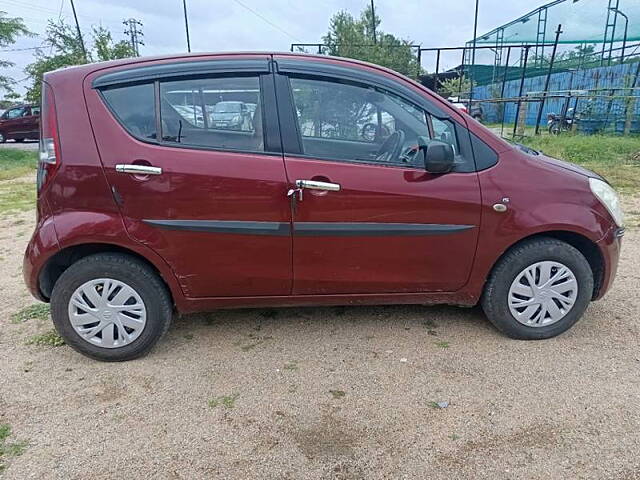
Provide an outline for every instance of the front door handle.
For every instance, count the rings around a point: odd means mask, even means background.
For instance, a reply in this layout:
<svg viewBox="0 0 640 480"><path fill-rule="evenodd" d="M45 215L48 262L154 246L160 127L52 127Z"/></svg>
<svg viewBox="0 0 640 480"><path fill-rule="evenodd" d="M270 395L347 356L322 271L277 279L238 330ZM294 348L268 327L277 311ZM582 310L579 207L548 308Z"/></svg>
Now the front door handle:
<svg viewBox="0 0 640 480"><path fill-rule="evenodd" d="M310 180L304 180L298 179L295 183L297 188L302 189L306 188L308 189L328 191L340 191L341 187L340 184L320 181Z"/></svg>
<svg viewBox="0 0 640 480"><path fill-rule="evenodd" d="M158 175L162 174L162 168L147 165L129 164L117 164L115 167L116 172L120 173L124 173L142 175Z"/></svg>

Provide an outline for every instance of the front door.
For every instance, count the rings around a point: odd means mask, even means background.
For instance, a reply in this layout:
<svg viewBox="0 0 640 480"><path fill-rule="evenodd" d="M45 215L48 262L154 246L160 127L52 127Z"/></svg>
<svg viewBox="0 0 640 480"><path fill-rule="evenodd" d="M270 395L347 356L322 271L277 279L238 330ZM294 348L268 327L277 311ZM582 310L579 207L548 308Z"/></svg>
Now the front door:
<svg viewBox="0 0 640 480"><path fill-rule="evenodd" d="M247 61L241 73L202 75L196 78L176 78L176 72L168 80L160 79L142 84L105 86L99 94L88 88L87 94L97 143L108 180L119 204L129 236L157 251L173 269L187 297L288 295L291 289L290 212L282 153L277 152L279 139L265 121L274 107L271 73L247 73ZM266 141L267 138L278 138L276 147ZM267 72L267 59L263 60Z"/></svg>
<svg viewBox="0 0 640 480"><path fill-rule="evenodd" d="M424 141L433 138L448 141L454 148L460 165L467 165L459 146L458 135L462 130L451 121L432 118L418 106L390 92L362 84L292 76L289 81L303 153L284 155L287 172L291 184L299 180L315 182L296 194L293 204L294 217L293 246L294 294L331 294L454 291L466 284L474 257L480 221L480 192L476 173L467 167L444 175L433 175L426 172L416 147L419 137Z"/></svg>

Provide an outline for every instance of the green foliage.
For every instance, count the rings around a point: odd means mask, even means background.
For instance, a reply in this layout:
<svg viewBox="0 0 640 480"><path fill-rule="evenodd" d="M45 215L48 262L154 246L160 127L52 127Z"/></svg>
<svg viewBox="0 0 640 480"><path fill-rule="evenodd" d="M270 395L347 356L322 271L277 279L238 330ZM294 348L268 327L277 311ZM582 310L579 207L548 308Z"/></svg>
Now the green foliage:
<svg viewBox="0 0 640 480"><path fill-rule="evenodd" d="M36 197L36 189L34 181L28 182L0 182L0 214L15 213L31 210L35 207Z"/></svg>
<svg viewBox="0 0 640 480"><path fill-rule="evenodd" d="M11 323L22 323L34 319L38 319L43 320L48 318L50 311L49 304L41 303L33 304L26 307L13 314L11 317Z"/></svg>
<svg viewBox="0 0 640 480"><path fill-rule="evenodd" d="M52 330L43 334L35 335L28 339L26 343L27 345L48 346L57 347L61 346L65 344L64 340L59 336L55 330Z"/></svg>
<svg viewBox="0 0 640 480"><path fill-rule="evenodd" d="M21 441L9 443L7 441L11 434L11 427L7 424L0 424L0 474L6 468L5 459L9 457L13 457L22 455L28 446L28 442L24 441Z"/></svg>
<svg viewBox="0 0 640 480"><path fill-rule="evenodd" d="M361 14L359 19L354 18L351 14L345 11L340 11L331 18L328 33L323 37L323 41L326 46L323 53L331 55L357 59L385 66L408 76L415 77L421 71L415 54L410 46L410 41L397 38L394 35L382 32L378 28L381 22L380 18L372 10L369 5Z"/></svg>
<svg viewBox="0 0 640 480"><path fill-rule="evenodd" d="M14 44L19 36L32 36L33 34L26 27L22 18L16 17L7 17L5 11L0 11L0 47L5 47ZM0 75L0 90L12 91L11 87L14 80L7 76ZM14 65L12 62L0 59L0 69L10 67Z"/></svg>
<svg viewBox="0 0 640 480"><path fill-rule="evenodd" d="M450 97L468 98L471 88L471 80L464 75L460 76L462 77L446 79L439 82L438 93L445 98Z"/></svg>
<svg viewBox="0 0 640 480"><path fill-rule="evenodd" d="M82 48L82 43L76 32L75 28L61 20L57 22L49 21L46 33L45 44L50 47L52 54L45 54L44 49L36 51L35 61L27 66L25 70L32 80L32 84L25 97L29 102L38 103L40 99L42 78L44 73L60 68L94 62L125 58L134 56L133 48L125 41L114 42L111 34L105 27L94 27L92 32L93 48L87 47L86 58Z"/></svg>
<svg viewBox="0 0 640 480"><path fill-rule="evenodd" d="M210 408L215 408L219 406L222 406L227 409L233 409L235 406L235 402L239 395L240 394L232 394L234 395L220 396L209 400L208 404Z"/></svg>
<svg viewBox="0 0 640 480"><path fill-rule="evenodd" d="M582 135L557 135L524 137L520 142L534 149L539 150L550 156L558 158L581 165L598 173L610 181L615 188L623 192L638 192L640 188L640 176L638 172L640 168L640 136Z"/></svg>
<svg viewBox="0 0 640 480"><path fill-rule="evenodd" d="M0 181L7 180L20 177L25 175L37 168L37 152L14 149L4 148L0 150Z"/></svg>

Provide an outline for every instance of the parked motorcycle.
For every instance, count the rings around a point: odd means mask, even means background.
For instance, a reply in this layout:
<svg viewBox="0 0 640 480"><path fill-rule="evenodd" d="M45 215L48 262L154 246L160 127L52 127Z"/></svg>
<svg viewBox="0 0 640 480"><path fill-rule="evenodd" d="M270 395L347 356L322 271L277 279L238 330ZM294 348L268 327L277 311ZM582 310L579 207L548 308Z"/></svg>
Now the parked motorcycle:
<svg viewBox="0 0 640 480"><path fill-rule="evenodd" d="M558 135L563 132L567 132L571 131L574 123L578 121L578 117L575 114L574 108L569 108L564 116L562 115L551 112L547 115L547 124L549 133L553 135Z"/></svg>

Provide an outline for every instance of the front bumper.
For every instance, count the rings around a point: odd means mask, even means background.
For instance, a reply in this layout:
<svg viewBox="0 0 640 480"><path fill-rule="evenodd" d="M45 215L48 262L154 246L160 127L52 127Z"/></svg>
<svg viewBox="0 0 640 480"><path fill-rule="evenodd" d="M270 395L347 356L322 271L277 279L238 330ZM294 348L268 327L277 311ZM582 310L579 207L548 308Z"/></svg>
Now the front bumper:
<svg viewBox="0 0 640 480"><path fill-rule="evenodd" d="M597 244L603 258L603 270L600 278L600 282L599 286L596 290L593 300L601 299L608 291L612 285L617 271L622 241L622 237L624 234L624 228L619 228L615 225L609 229L607 233Z"/></svg>

